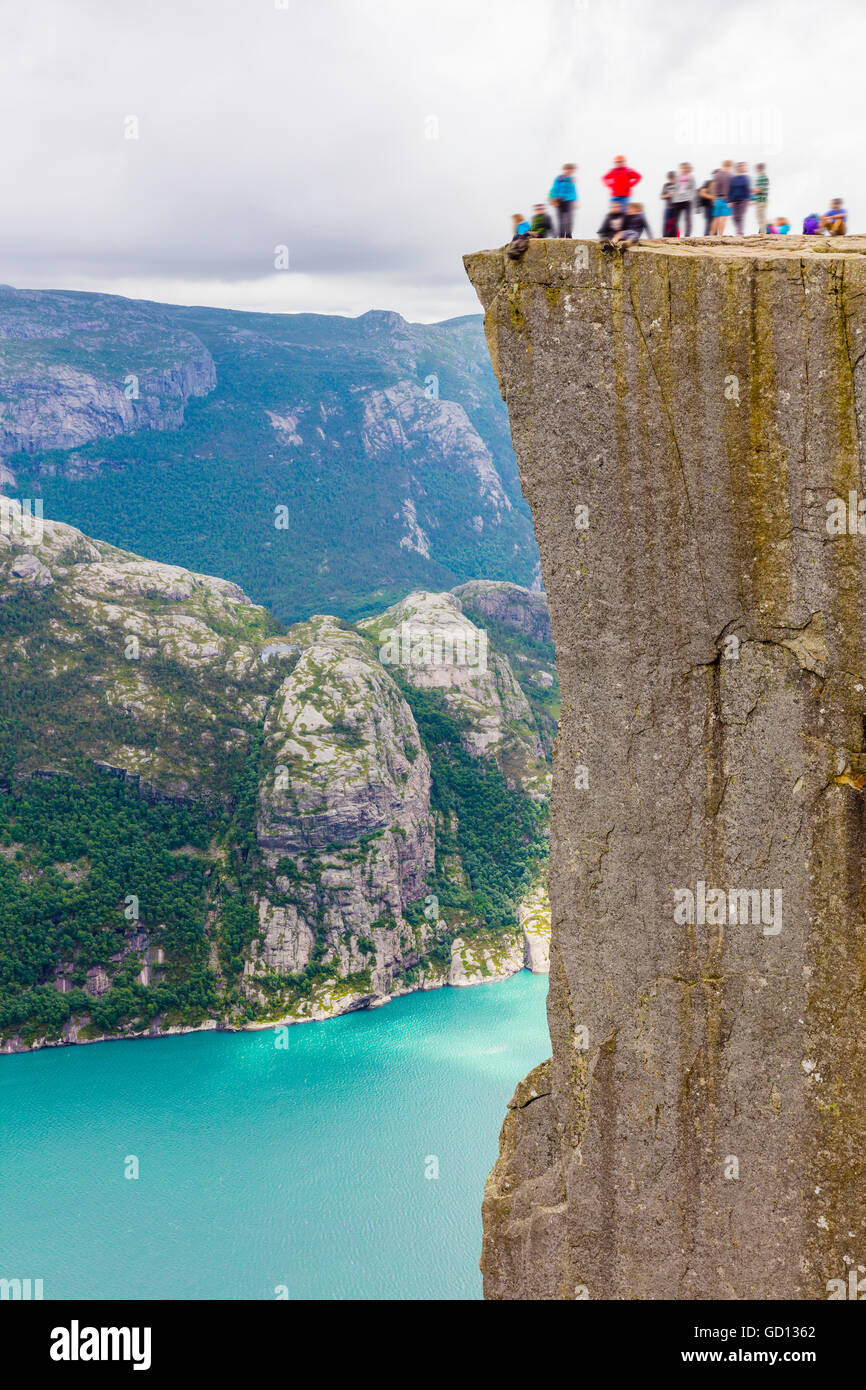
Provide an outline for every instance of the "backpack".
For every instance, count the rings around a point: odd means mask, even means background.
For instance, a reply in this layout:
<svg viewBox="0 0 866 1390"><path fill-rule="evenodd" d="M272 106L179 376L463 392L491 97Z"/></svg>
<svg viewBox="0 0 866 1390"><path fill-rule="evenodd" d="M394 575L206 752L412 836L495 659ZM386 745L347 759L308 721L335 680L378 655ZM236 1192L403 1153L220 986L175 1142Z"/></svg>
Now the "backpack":
<svg viewBox="0 0 866 1390"><path fill-rule="evenodd" d="M810 235L816 234L820 229L820 220L817 215L811 214L806 217L803 224L803 234Z"/></svg>
<svg viewBox="0 0 866 1390"><path fill-rule="evenodd" d="M509 245L507 249L507 256L513 260L518 260L525 254L530 239L528 234L522 234L515 237Z"/></svg>

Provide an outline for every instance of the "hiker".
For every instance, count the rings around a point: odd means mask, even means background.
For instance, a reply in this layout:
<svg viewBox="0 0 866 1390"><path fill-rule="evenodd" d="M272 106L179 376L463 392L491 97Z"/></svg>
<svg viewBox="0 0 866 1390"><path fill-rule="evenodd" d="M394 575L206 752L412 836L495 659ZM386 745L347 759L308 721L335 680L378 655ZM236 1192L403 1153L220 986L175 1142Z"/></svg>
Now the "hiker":
<svg viewBox="0 0 866 1390"><path fill-rule="evenodd" d="M612 199L618 201L623 211L628 203L632 188L641 181L642 176L627 165L625 156L619 155L614 158L612 168L602 177L602 181L608 188Z"/></svg>
<svg viewBox="0 0 866 1390"><path fill-rule="evenodd" d="M743 223L746 209L753 196L746 163L741 162L736 165L736 171L730 180L729 199L733 217L735 232L739 237L744 235Z"/></svg>
<svg viewBox="0 0 866 1390"><path fill-rule="evenodd" d="M666 238L676 236L676 220L672 204L672 197L676 187L676 175L673 170L668 172L666 180L661 191L662 209L663 215L662 236Z"/></svg>
<svg viewBox="0 0 866 1390"><path fill-rule="evenodd" d="M672 235L679 236L680 221L684 219L685 225L684 236L690 237L692 232L692 205L695 195L695 181L692 171L692 166L687 163L681 163L671 198L674 230Z"/></svg>
<svg viewBox="0 0 866 1390"><path fill-rule="evenodd" d="M813 213L806 216L803 223L803 235L815 235L820 233L821 229L821 218L817 213Z"/></svg>
<svg viewBox="0 0 866 1390"><path fill-rule="evenodd" d="M614 239L625 229L626 219L626 212L622 207L619 199L612 199L608 211L598 231L599 238L608 245L614 245Z"/></svg>
<svg viewBox="0 0 866 1390"><path fill-rule="evenodd" d="M755 176L752 196L754 202L759 234L767 231L767 207L769 192L769 180L764 163L758 163L755 167Z"/></svg>
<svg viewBox="0 0 866 1390"><path fill-rule="evenodd" d="M715 201L713 191L713 181L711 176L701 186L695 198L695 210L704 214L704 230L703 235L708 238L711 234Z"/></svg>
<svg viewBox="0 0 866 1390"><path fill-rule="evenodd" d="M644 233L650 239L652 234L644 214L643 204L636 202L629 202L625 211L618 207L618 200L613 200L610 211L599 233L610 246L624 245L636 243Z"/></svg>
<svg viewBox="0 0 866 1390"><path fill-rule="evenodd" d="M546 210L545 203L535 205L534 214L530 226L530 235L534 238L544 239L553 236L554 232L553 222Z"/></svg>
<svg viewBox="0 0 866 1390"><path fill-rule="evenodd" d="M614 237L614 243L636 243L643 234L648 238L652 239L652 233L644 214L644 207L642 203L633 201L627 207L625 226L621 232Z"/></svg>
<svg viewBox="0 0 866 1390"><path fill-rule="evenodd" d="M574 176L577 166L570 163L564 165L562 172L556 177L548 198L558 210L558 237L563 238L572 238L574 213L578 202L578 194Z"/></svg>
<svg viewBox="0 0 866 1390"><path fill-rule="evenodd" d="M731 212L729 201L729 194L731 178L731 161L727 160L713 173L713 188L714 200L712 234L720 236L724 234L727 219Z"/></svg>
<svg viewBox="0 0 866 1390"><path fill-rule="evenodd" d="M528 247L530 236L530 223L524 219L522 214L515 214L512 219L513 227L512 239L505 252L509 258L516 260L522 257Z"/></svg>
<svg viewBox="0 0 866 1390"><path fill-rule="evenodd" d="M790 223L786 217L781 217L777 219L776 226L776 232L780 235L787 235L790 231Z"/></svg>
<svg viewBox="0 0 866 1390"><path fill-rule="evenodd" d="M842 198L837 198L831 201L830 209L820 220L821 229L826 235L833 236L845 235L847 223L847 212L844 208Z"/></svg>

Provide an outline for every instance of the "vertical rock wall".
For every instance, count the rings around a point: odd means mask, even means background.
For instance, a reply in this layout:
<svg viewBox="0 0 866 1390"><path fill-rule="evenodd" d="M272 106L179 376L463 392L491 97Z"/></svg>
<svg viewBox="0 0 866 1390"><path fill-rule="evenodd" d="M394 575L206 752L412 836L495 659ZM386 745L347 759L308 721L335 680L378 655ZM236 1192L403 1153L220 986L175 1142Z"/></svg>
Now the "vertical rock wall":
<svg viewBox="0 0 866 1390"><path fill-rule="evenodd" d="M866 941L863 874L866 536L856 526L864 463L864 358L866 354L866 241L768 237L739 242L666 242L623 253L577 242L534 242L521 263L490 250L465 261L484 308L491 355L508 408L525 494L532 508L556 643L564 707L555 758L551 885L553 925L549 1011L553 1058L520 1085L502 1127L501 1152L485 1193L483 1266L487 1298L824 1299L866 1261Z"/></svg>

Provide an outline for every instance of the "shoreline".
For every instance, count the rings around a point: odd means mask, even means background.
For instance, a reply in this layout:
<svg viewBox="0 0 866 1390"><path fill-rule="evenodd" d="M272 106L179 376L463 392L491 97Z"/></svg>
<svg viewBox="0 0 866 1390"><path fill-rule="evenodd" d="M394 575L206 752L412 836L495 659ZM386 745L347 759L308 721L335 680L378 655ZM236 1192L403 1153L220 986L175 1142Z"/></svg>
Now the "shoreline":
<svg viewBox="0 0 866 1390"><path fill-rule="evenodd" d="M209 1019L198 1025L181 1025L155 1031L109 1034L91 1038L71 1037L39 1040L29 1044L20 1044L20 1039L12 1038L0 1044L0 1058L25 1055L53 1049L65 1049L118 1042L134 1043L160 1040L206 1032L235 1033L260 1032L298 1025L325 1023L348 1014L375 1011L398 999L418 993L428 993L443 989L464 989L503 983L522 973L548 975L548 971L534 970L525 964L519 969L479 979L466 979L454 984L448 979L395 991L388 995L367 995L347 996L347 1007L304 1017L292 1016L270 1020L251 1021L242 1025L233 1025Z"/></svg>

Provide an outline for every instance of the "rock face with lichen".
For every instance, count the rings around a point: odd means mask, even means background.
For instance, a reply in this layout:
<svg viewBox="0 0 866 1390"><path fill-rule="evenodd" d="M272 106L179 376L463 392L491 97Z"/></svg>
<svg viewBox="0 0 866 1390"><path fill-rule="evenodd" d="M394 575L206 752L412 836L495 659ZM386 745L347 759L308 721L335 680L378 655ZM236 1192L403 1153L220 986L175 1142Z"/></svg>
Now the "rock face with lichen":
<svg viewBox="0 0 866 1390"><path fill-rule="evenodd" d="M866 882L863 875L866 685L866 520L857 518L866 461L866 239L757 238L648 244L624 254L577 242L534 242L518 264L496 250L467 257L467 271L484 305L490 352L507 405L525 494L532 508L557 651L563 710L555 757L552 832L551 1058L519 1087L509 1108L484 1203L484 1288L489 1299L820 1299L840 1295L850 1270L866 1264Z"/></svg>

